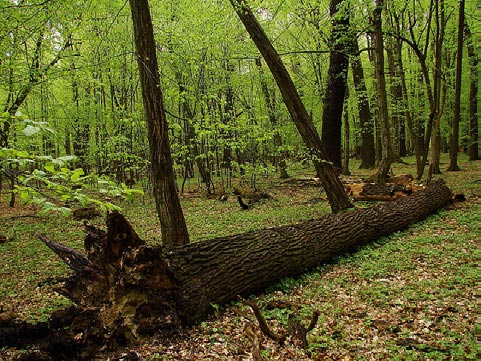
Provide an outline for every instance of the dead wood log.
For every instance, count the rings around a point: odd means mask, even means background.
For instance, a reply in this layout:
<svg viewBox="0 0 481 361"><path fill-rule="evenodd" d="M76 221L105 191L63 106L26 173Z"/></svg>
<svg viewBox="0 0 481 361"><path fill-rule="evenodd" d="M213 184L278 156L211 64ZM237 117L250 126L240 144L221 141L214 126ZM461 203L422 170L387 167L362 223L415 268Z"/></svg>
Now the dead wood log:
<svg viewBox="0 0 481 361"><path fill-rule="evenodd" d="M283 180L280 184L285 185L287 184L291 186L302 187L310 186L313 187L319 187L321 186L320 179L318 178L314 178L310 177L312 178L294 178Z"/></svg>
<svg viewBox="0 0 481 361"><path fill-rule="evenodd" d="M451 198L451 191L443 182L437 181L425 189L397 201L348 211L293 225L255 231L237 235L223 237L173 248L164 254L161 248L146 246L121 214L108 215L108 232L89 231L90 242L97 246L91 247L100 251L91 252L81 262L78 255L67 257L64 250L43 239L46 243L65 260L75 259L74 274L63 291L83 307L98 308L101 331L109 339L119 339L123 342L133 341L144 335L150 335L161 328L193 323L203 319L212 309L212 304L222 304L234 299L239 295L246 295L260 290L284 277L298 275L341 254L354 249L372 240L402 229L425 218L446 204ZM91 272L97 273L93 278Z"/></svg>
<svg viewBox="0 0 481 361"><path fill-rule="evenodd" d="M404 184L402 183L386 183L386 185L381 185L373 183L353 183L345 185L346 194L353 198L356 201L392 201L409 195L412 193L425 188L422 186L411 183Z"/></svg>
<svg viewBox="0 0 481 361"><path fill-rule="evenodd" d="M386 176L386 183L395 184L400 184L404 185L411 184L415 181L415 178L410 174L406 174L394 175L391 170ZM375 174L363 179L364 182L369 183L375 183L377 179Z"/></svg>

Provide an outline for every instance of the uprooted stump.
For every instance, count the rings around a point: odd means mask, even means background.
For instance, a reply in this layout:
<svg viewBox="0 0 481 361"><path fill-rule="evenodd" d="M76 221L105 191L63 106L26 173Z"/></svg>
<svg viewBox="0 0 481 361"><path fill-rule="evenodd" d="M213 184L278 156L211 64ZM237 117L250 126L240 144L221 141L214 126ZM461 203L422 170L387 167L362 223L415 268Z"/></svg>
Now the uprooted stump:
<svg viewBox="0 0 481 361"><path fill-rule="evenodd" d="M61 292L71 299L82 309L95 310L97 320L86 334L102 337L104 343L125 343L135 341L166 328L175 328L202 320L212 309L212 304L222 304L234 299L239 295L247 295L260 290L284 277L298 275L331 259L379 237L388 235L423 219L445 205L451 198L451 191L443 182L439 181L408 197L393 202L362 208L282 227L266 229L189 244L166 251L159 247L150 247L141 240L126 219L118 211L107 215L107 232L86 224L85 255L42 236L41 239L67 263L73 271L73 275L64 283Z"/></svg>

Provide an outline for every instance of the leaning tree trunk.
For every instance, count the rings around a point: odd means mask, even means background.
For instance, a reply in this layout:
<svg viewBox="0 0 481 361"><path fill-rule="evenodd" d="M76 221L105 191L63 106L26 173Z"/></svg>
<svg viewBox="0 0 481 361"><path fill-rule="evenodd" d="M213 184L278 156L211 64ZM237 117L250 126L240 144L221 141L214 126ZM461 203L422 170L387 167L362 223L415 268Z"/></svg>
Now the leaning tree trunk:
<svg viewBox="0 0 481 361"><path fill-rule="evenodd" d="M266 62L278 86L283 98L285 104L297 129L309 151L312 152L313 160L317 175L320 179L325 191L333 213L336 213L353 207L345 193L342 184L332 163L328 162L317 130L303 103L301 98L286 68L279 55L262 28L245 0L229 0L256 46Z"/></svg>
<svg viewBox="0 0 481 361"><path fill-rule="evenodd" d="M176 247L163 254L161 247L148 247L119 212L112 212L107 216L107 232L86 224L87 235L85 242L87 257L41 235L41 239L67 263L74 273L65 283L61 291L85 310L89 310L89 316L92 320L88 333L97 339L104 337L110 341L125 342L137 340L143 336L150 335L162 328L190 324L202 320L212 309L212 305L225 303L234 299L239 295L247 295L261 290L284 277L298 275L331 259L375 239L405 228L411 224L421 220L447 203L451 197L451 190L441 181L435 181L427 188L400 200L367 208L362 208L292 225L249 232ZM91 318L92 311L96 311L97 318Z"/></svg>

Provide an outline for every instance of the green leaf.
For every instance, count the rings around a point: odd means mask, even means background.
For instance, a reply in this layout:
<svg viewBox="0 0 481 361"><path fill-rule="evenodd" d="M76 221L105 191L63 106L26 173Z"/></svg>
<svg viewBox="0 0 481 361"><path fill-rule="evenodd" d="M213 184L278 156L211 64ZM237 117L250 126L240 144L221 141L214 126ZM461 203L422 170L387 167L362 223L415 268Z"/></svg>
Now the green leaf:
<svg viewBox="0 0 481 361"><path fill-rule="evenodd" d="M79 178L85 174L82 168L78 168L74 170L70 178L72 181L76 181L80 179Z"/></svg>
<svg viewBox="0 0 481 361"><path fill-rule="evenodd" d="M51 173L55 173L55 166L52 164L48 164L50 165L47 165L43 168L46 170Z"/></svg>
<svg viewBox="0 0 481 361"><path fill-rule="evenodd" d="M25 189L21 189L23 190L20 190L19 195L20 193L20 197L22 201L26 201L29 197L29 193Z"/></svg>

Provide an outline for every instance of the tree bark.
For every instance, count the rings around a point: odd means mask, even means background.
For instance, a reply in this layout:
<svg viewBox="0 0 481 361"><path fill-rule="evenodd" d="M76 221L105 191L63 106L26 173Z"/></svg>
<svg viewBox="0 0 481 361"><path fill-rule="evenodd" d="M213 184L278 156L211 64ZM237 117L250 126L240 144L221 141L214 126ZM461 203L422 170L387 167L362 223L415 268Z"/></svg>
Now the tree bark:
<svg viewBox="0 0 481 361"><path fill-rule="evenodd" d="M434 84L434 112L431 145L431 153L426 183L428 183L432 179L432 175L441 173L439 165L440 159L440 147L441 139L440 128L442 115L445 102L446 88L446 81L443 77L442 68L442 62L443 46L446 22L445 19L445 4L444 0L434 0L435 20L436 27L435 31L434 48Z"/></svg>
<svg viewBox="0 0 481 361"><path fill-rule="evenodd" d="M477 102L478 86L478 57L477 57L472 35L468 24L466 23L464 28L469 62L470 74L469 112L469 130L470 140L468 148L469 158L470 161L477 160L479 159L479 150L478 146L479 142L478 136L478 106Z"/></svg>
<svg viewBox="0 0 481 361"><path fill-rule="evenodd" d="M88 332L98 338L105 337L105 342L130 342L155 333L160 329L195 323L206 317L212 310L214 304L223 304L234 299L239 295L247 295L261 290L282 278L296 276L339 255L352 250L370 241L403 229L423 219L443 206L451 199L451 190L441 181L434 181L428 187L409 196L393 202L336 214L292 225L249 232L176 247L164 255L161 248L146 246L123 216L117 212L110 213L107 218L107 232L87 225L85 243L87 258L78 252L42 236L41 239L67 263L74 273L65 283L63 293L83 308L96 311L98 322Z"/></svg>
<svg viewBox="0 0 481 361"><path fill-rule="evenodd" d="M416 128L416 122L414 122L412 112L409 106L409 95L407 86L402 54L402 41L396 37L394 48L394 60L398 67L402 98L402 103L403 113L405 117L410 138L413 150L415 154L416 160L417 173L419 173L420 169L422 155L421 152L423 148L419 140L422 135L418 134L418 130ZM401 30L399 17L394 15L394 19L393 21L394 25L399 33Z"/></svg>
<svg viewBox="0 0 481 361"><path fill-rule="evenodd" d="M173 166L168 135L168 127L163 102L153 29L148 0L130 0L130 2L137 58L138 62L144 107L148 128L148 135L150 147L150 158L156 207L161 226L162 241L164 246L168 247L189 243L189 238L187 228L176 189Z"/></svg>
<svg viewBox="0 0 481 361"><path fill-rule="evenodd" d="M341 182L332 164L327 161L327 158L322 146L320 137L306 109L289 74L280 57L255 17L245 0L230 0L233 7L267 64L280 90L287 108L305 144L313 154L313 161L317 174L321 181L325 191L332 210L335 213L353 207L345 193Z"/></svg>
<svg viewBox="0 0 481 361"><path fill-rule="evenodd" d="M445 18L445 11L444 0L434 0L434 6L435 22L436 26L435 30L434 49L434 59L435 63L434 70L434 83L433 87L434 91L433 95L434 105L434 114L432 126L431 153L428 170L426 178L426 183L430 182L434 174L439 174L441 173L439 165L440 161L440 153L441 135L440 131L441 127L441 120L444 109L446 91L446 81L442 76L442 54L446 23ZM425 151L428 144L425 143Z"/></svg>
<svg viewBox="0 0 481 361"><path fill-rule="evenodd" d="M356 38L353 42L353 51L351 63L352 73L354 85L356 92L362 141L361 146L361 169L370 169L375 167L375 162L374 122L369 104L369 96L367 91L362 63L359 50L358 40Z"/></svg>
<svg viewBox="0 0 481 361"><path fill-rule="evenodd" d="M465 17L465 0L459 0L459 10L457 42L456 69L454 112L452 124L452 129L450 151L450 164L447 171L459 171L458 159L459 137L459 132L461 100L462 72L463 48L463 41Z"/></svg>
<svg viewBox="0 0 481 361"><path fill-rule="evenodd" d="M405 108L403 102L403 94L400 72L400 65L396 61L395 52L396 52L395 48L401 44L394 39L389 39L388 43L389 45L386 51L388 63L388 67L390 75L389 77L391 100L391 115L393 131L393 161L400 161L402 157L406 155L405 136L405 128L404 124L405 114Z"/></svg>
<svg viewBox="0 0 481 361"><path fill-rule="evenodd" d="M377 174L377 183L383 185L386 183L386 177L391 167L392 155L389 127L386 86L384 68L384 45L382 27L382 13L384 6L383 0L376 0L376 3L373 16L373 29L375 48L375 70L377 95L379 114L379 121L382 146L382 156Z"/></svg>
<svg viewBox="0 0 481 361"><path fill-rule="evenodd" d="M409 29L410 39L404 37L400 31L394 36L396 37L409 45L414 52L418 59L420 64L422 75L426 90L426 96L429 103L429 107L430 113L425 128L418 122L419 129L416 131L420 134L415 139L419 142L418 147L422 153L422 160L417 162L417 179L421 180L428 157L430 143L433 131L433 124L437 116L438 107L436 102L437 94L433 88L436 88L436 81L439 77L440 73L436 71L436 65L433 77L434 79L434 87L431 83L430 73L427 61L427 54L429 47L429 38L431 34L431 24L435 6L437 9L437 0L434 6L434 0L430 2L429 9L427 16L423 13L422 17L426 17L425 43L422 50L419 43L419 38L414 31L417 22L415 18L409 22ZM439 27L436 27L436 32L438 32Z"/></svg>
<svg viewBox="0 0 481 361"><path fill-rule="evenodd" d="M333 163L338 169L342 168L341 153L342 135L341 137L343 104L345 99L347 84L347 77L349 61L347 50L349 43L346 39L348 38L349 16L344 11L338 12L343 0L331 0L329 6L332 25L330 40L331 46L326 90L324 95L323 104L322 127L321 142L326 154L327 159Z"/></svg>
<svg viewBox="0 0 481 361"><path fill-rule="evenodd" d="M341 173L344 175L350 175L349 165L350 155L350 135L349 112L349 108L348 104L349 92L350 91L346 90L345 99L344 101L343 120L344 146L343 149L342 168Z"/></svg>

